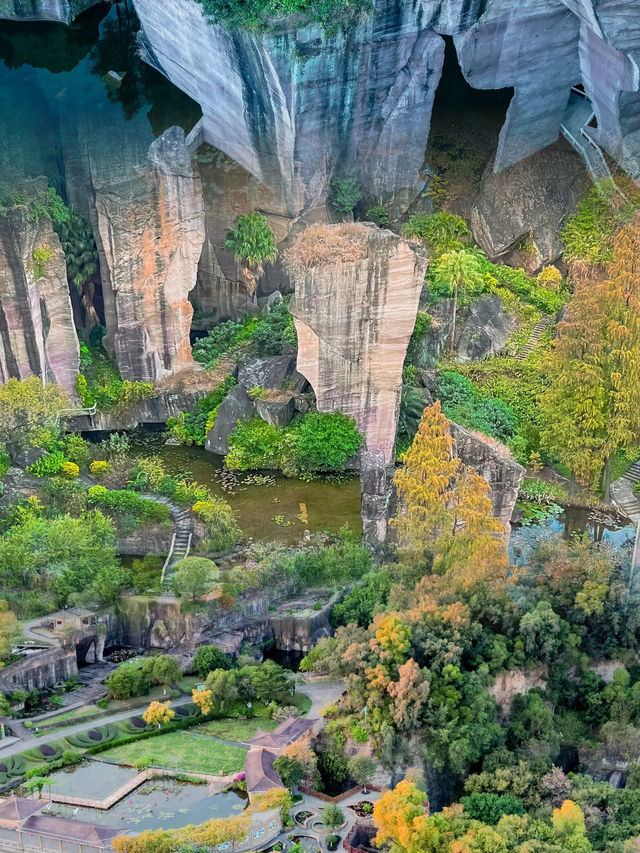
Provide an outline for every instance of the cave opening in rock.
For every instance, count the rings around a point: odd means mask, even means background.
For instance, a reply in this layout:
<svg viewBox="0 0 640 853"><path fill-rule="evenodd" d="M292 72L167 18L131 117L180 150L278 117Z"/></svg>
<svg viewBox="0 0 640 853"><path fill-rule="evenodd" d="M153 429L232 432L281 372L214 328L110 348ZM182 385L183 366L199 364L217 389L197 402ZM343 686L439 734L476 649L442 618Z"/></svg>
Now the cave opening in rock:
<svg viewBox="0 0 640 853"><path fill-rule="evenodd" d="M470 199L475 195L483 172L496 150L499 136L513 93L513 88L490 90L475 89L466 81L460 67L453 39L449 36L443 36L445 43L445 54L442 75L436 92L426 153L426 161L435 178L431 186L431 194L434 207L438 208L449 202Z"/></svg>

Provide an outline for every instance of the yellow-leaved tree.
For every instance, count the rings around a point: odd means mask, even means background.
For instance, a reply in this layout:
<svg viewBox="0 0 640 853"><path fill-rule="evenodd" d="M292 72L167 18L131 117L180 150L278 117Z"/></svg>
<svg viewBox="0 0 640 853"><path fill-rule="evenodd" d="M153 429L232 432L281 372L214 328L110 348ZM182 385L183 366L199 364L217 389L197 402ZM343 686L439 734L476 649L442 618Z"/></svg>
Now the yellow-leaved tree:
<svg viewBox="0 0 640 853"><path fill-rule="evenodd" d="M175 712L169 706L169 701L163 703L156 700L153 700L141 716L148 725L157 725L159 729L162 724L168 723L174 718Z"/></svg>
<svg viewBox="0 0 640 853"><path fill-rule="evenodd" d="M421 565L439 575L445 575L450 592L463 591L482 582L500 583L505 582L509 566L501 522L493 516L488 484L473 468L452 455L453 444L449 429L449 422L441 411L440 402L425 410L413 443L403 457L403 467L396 472L394 479L400 505L398 513L392 524L397 533L399 561L414 565Z"/></svg>
<svg viewBox="0 0 640 853"><path fill-rule="evenodd" d="M639 313L640 239L637 222L624 227L617 235L614 246L614 258L604 282L585 282L578 287L568 307L564 321L558 324L556 342L547 364L551 382L539 401L546 425L541 429L541 445L549 454L568 466L576 480L588 486L601 480L605 501L610 499L610 464L612 456L621 449L637 447L640 436L640 378Z"/></svg>

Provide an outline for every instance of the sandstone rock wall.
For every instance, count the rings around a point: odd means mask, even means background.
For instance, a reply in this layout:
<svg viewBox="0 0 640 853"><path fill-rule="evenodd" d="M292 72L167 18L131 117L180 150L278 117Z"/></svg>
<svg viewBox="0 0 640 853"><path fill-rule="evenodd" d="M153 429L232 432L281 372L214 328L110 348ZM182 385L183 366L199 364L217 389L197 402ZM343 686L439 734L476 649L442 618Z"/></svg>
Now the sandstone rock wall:
<svg viewBox="0 0 640 853"><path fill-rule="evenodd" d="M476 432L469 431L455 423L451 423L451 434L454 442L453 453L466 464L474 467L489 484L494 515L500 520L508 535L510 531L510 521L523 477L526 470L514 460L506 447L496 440Z"/></svg>
<svg viewBox="0 0 640 853"><path fill-rule="evenodd" d="M144 133L135 123L116 138L109 139L106 144L94 145L90 127L79 126L75 137L65 147L71 197L91 218L99 254L107 330L105 345L112 353L124 379L154 381L192 364L189 334L193 309L188 297L196 282L198 264L204 239L204 207L199 176L194 166L181 128L173 127L153 142L148 129Z"/></svg>
<svg viewBox="0 0 640 853"><path fill-rule="evenodd" d="M640 43L638 17L630 0L531 0L525 4L502 0L421 0L413 3L377 0L371 13L346 32L327 37L318 26L298 27L294 19L282 21L274 35L258 36L208 23L195 0L133 0L143 26L142 42L146 59L202 105L204 139L224 152L275 192L271 210L293 217L323 204L332 174L351 170L359 176L366 198L390 204L396 210L405 208L424 184L421 172L433 101L443 65L443 35L453 36L461 69L470 86L480 89L514 88L514 94L501 132L494 167L498 172L557 140L572 86L582 81L598 115L598 139L637 175L639 99L632 94L638 89L636 56Z"/></svg>
<svg viewBox="0 0 640 853"><path fill-rule="evenodd" d="M0 384L11 378L23 379L34 374L45 381L57 383L74 396L79 360L79 349L67 280L64 254L50 221L44 218L37 222L29 221L26 207L18 206L9 210L5 216L0 216ZM41 271L34 260L33 251L49 247L54 255L43 264ZM45 182L33 182L33 187L46 186Z"/></svg>
<svg viewBox="0 0 640 853"><path fill-rule="evenodd" d="M295 293L290 306L298 336L298 371L304 375L314 389L319 410L329 412L340 411L354 418L364 438L367 450L381 449L386 465L392 460L400 398L403 364L407 347L414 325L427 262L426 252L389 231L363 225L345 227L358 229L363 255L360 259L335 263L330 260L303 273L291 274L295 282ZM345 226L329 226L325 230L336 237Z"/></svg>

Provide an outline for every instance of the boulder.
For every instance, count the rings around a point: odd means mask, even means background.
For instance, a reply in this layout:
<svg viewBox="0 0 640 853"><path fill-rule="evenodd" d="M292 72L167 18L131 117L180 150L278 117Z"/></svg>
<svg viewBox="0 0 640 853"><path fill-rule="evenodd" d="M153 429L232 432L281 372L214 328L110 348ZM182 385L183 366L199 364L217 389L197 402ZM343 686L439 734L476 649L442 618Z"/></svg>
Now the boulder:
<svg viewBox="0 0 640 853"><path fill-rule="evenodd" d="M289 424L295 412L295 397L291 394L284 393L277 396L280 397L275 399L255 400L255 407L259 416L270 424L281 428Z"/></svg>
<svg viewBox="0 0 640 853"><path fill-rule="evenodd" d="M292 374L295 364L295 355L284 355L261 358L247 363L240 367L238 374L238 383L247 390L257 387L269 389L280 389Z"/></svg>
<svg viewBox="0 0 640 853"><path fill-rule="evenodd" d="M560 236L563 221L573 212L580 198L592 183L581 158L567 143L559 142L495 175L492 162L488 165L483 175L478 195L471 211L470 223L475 239L490 258L508 260L507 253L526 240L531 244L526 252L530 256L517 258L533 270L558 258L563 251Z"/></svg>
<svg viewBox="0 0 640 853"><path fill-rule="evenodd" d="M205 445L205 450L222 455L226 455L228 451L228 438L234 431L239 423L247 422L256 417L256 409L242 385L236 385L230 391L224 400L219 406L214 426L208 433Z"/></svg>
<svg viewBox="0 0 640 853"><path fill-rule="evenodd" d="M504 312L500 297L494 295L480 296L470 305L470 315L462 327L456 342L457 353L460 359L464 361L482 359L503 349L516 324L516 318Z"/></svg>
<svg viewBox="0 0 640 853"><path fill-rule="evenodd" d="M426 309L432 319L426 331L416 343L412 345L412 363L419 368L433 368L437 363L441 354L449 344L453 321L453 299L444 299L434 305L428 305Z"/></svg>

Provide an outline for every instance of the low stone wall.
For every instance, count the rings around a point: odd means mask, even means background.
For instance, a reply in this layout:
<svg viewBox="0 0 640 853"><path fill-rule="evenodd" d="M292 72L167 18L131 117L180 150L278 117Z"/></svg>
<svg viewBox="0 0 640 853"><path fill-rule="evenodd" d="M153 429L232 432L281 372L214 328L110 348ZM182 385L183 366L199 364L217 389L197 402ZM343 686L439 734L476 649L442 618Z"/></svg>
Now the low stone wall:
<svg viewBox="0 0 640 853"><path fill-rule="evenodd" d="M51 687L58 682L67 680L78 673L77 660L75 647L52 647L25 656L19 660L3 669L0 676L0 691L5 692L12 692L19 689L28 691L32 689L37 689Z"/></svg>

